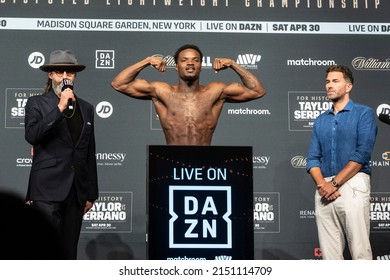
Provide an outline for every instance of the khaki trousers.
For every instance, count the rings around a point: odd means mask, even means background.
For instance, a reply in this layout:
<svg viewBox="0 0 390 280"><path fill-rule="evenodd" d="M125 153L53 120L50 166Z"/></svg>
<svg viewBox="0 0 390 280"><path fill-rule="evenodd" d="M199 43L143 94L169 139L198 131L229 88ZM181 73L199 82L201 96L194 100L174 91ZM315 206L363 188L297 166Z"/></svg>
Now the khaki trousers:
<svg viewBox="0 0 390 280"><path fill-rule="evenodd" d="M323 259L326 260L340 260L344 259L343 254L346 240L353 260L372 260L373 258L369 237L370 231L370 221L369 217L370 211L370 193L371 189L370 182L370 176L364 173L360 172L345 183L338 189L341 194L336 200L329 202L321 198L317 190L315 196L315 207L318 236ZM327 181L332 178L326 178Z"/></svg>

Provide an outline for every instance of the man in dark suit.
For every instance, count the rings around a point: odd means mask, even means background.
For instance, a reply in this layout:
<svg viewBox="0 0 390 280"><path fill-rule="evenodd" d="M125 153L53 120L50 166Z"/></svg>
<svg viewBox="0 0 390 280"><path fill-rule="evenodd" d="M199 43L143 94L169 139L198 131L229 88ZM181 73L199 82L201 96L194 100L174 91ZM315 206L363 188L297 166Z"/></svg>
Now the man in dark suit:
<svg viewBox="0 0 390 280"><path fill-rule="evenodd" d="M98 197L97 166L96 166L94 126L94 107L89 103L74 94L73 85L77 72L84 70L85 66L77 63L75 56L71 51L56 50L51 53L49 64L42 65L40 69L47 72L48 80L42 95L30 97L25 107L25 138L33 147L33 160L26 199L27 203L44 212L57 228L62 244L66 250L68 259L77 259L77 249L81 228L83 215L92 208L94 202Z"/></svg>

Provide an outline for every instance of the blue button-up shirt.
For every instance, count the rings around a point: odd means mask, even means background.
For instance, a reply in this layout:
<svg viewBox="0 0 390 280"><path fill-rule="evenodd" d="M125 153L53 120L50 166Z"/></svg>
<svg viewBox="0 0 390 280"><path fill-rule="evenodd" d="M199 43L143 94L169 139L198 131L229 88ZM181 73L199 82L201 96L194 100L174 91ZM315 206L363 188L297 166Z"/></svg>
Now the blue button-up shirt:
<svg viewBox="0 0 390 280"><path fill-rule="evenodd" d="M307 163L306 170L308 171L313 167L320 167L323 177L335 176L346 166L349 161L353 161L362 164L362 169L359 171L371 175L371 169L369 163L375 142L377 133L376 115L372 109L364 105L358 104L350 100L343 110L334 115L333 107L316 118L313 128L311 142L307 158Z"/></svg>

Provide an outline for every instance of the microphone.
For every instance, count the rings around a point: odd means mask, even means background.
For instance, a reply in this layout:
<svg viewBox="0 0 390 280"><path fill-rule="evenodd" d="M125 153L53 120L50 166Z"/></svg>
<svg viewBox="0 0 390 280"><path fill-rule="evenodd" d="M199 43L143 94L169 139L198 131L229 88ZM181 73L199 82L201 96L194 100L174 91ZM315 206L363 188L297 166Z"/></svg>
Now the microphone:
<svg viewBox="0 0 390 280"><path fill-rule="evenodd" d="M74 87L73 81L69 80L71 79L64 78L61 83L62 89L61 87L61 91L63 91L68 88L72 90L73 90L73 85ZM68 102L68 108L69 110L73 110L74 108L72 99L69 99Z"/></svg>
<svg viewBox="0 0 390 280"><path fill-rule="evenodd" d="M388 114L380 113L379 116L379 120L389 125L390 125L390 115Z"/></svg>

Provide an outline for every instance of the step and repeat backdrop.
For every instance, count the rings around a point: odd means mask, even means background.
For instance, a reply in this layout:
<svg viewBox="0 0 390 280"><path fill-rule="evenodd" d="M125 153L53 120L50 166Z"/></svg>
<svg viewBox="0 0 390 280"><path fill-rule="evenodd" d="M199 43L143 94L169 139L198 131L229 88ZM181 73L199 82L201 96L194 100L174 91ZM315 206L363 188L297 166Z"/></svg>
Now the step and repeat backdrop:
<svg viewBox="0 0 390 280"><path fill-rule="evenodd" d="M86 69L78 75L74 87L75 93L95 105L95 117L100 196L91 212L85 215L78 254L80 259L147 259L147 153L149 145L165 145L165 139L156 113L151 102L133 99L114 91L109 83L125 67L148 56L155 55L163 57L168 61L168 71L162 74L150 67L139 74L142 78L177 83L177 74L174 68L173 55L177 48L186 43L198 45L203 52L201 80L203 84L213 81L239 82L237 75L229 69L216 74L211 67L214 57L229 57L253 73L262 81L268 93L263 98L247 103L225 104L212 142L213 146L252 146L253 179L254 259L321 259L314 217L314 193L316 188L305 169L307 152L314 120L322 112L332 106L325 96L325 69L332 64L345 64L354 71L355 85L351 96L354 101L368 105L379 113L389 107L390 33L390 2L382 0L155 0L0 0L0 87L1 97L0 110L2 155L0 159L0 185L3 190L10 191L24 197L32 160L31 147L24 139L24 107L28 98L41 93L47 77L38 67L48 61L50 52L56 49L70 49L75 53L79 63L86 65ZM371 238L375 259L388 259L390 255L390 147L389 142L390 126L378 120L378 136L371 163L372 168ZM187 259L184 250L176 259Z"/></svg>

